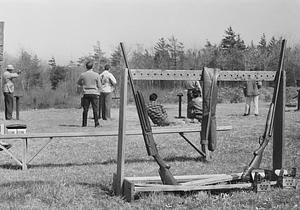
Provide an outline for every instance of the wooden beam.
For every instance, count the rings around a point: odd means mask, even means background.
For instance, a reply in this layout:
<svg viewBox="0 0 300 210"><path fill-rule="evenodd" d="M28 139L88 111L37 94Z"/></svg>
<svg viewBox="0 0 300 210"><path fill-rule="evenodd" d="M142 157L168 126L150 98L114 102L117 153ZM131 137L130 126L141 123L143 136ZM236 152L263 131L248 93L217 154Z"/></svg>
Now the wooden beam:
<svg viewBox="0 0 300 210"><path fill-rule="evenodd" d="M27 139L44 138L54 138L85 137L89 137L110 136L118 136L118 131L97 131L93 132L85 132L63 133L34 133L16 134L12 134L0 135L0 139L24 139L29 138ZM173 134L182 132L183 133L189 133L200 132L201 130L202 129L198 126L186 127L180 127L175 126L171 127L157 127L153 128L153 134ZM140 129L136 129L134 130L128 130L126 131L126 135L142 135L142 131ZM232 129L232 126L218 126L216 131L227 131Z"/></svg>
<svg viewBox="0 0 300 210"><path fill-rule="evenodd" d="M215 184L223 182L237 180L241 179L241 173L239 174L225 175L218 177L213 177L205 179L191 181L189 182L183 183L180 185L204 185Z"/></svg>
<svg viewBox="0 0 300 210"><path fill-rule="evenodd" d="M198 185L152 185L154 186L148 185L142 185L142 183L139 187L138 185L134 187L134 191L135 193L139 192L143 192L172 191L184 191L203 190L218 190L225 189L223 190L236 189L252 189L252 183L242 183L240 184L230 184L210 185L204 185L206 186Z"/></svg>
<svg viewBox="0 0 300 210"><path fill-rule="evenodd" d="M128 74L128 69L123 70L121 88L122 92L120 100L119 117L119 124L118 139L117 160L117 171L114 186L116 196L117 195L122 195L123 191L124 172L125 154L125 148L124 150L125 142L124 144L125 140L126 133L125 135L126 127L126 121L127 101L127 94Z"/></svg>
<svg viewBox="0 0 300 210"><path fill-rule="evenodd" d="M179 182L186 182L196 180L206 179L220 177L226 176L228 174L202 174L200 175L186 175L174 176L175 179ZM161 180L160 176L149 176L147 177L125 177L125 179L131 182L136 183L143 183L147 182L156 183L162 183Z"/></svg>
<svg viewBox="0 0 300 210"><path fill-rule="evenodd" d="M202 70L171 70L151 69L133 69L131 70L134 80L200 80L202 75ZM252 79L263 81L274 81L276 71L220 71L220 74L217 81L244 81Z"/></svg>
<svg viewBox="0 0 300 210"><path fill-rule="evenodd" d="M275 115L273 131L273 170L280 169L283 167L284 157L284 153L285 143L284 139L285 129L285 112L286 92L286 73L287 72L283 71L280 84L278 95L278 98L275 110Z"/></svg>
<svg viewBox="0 0 300 210"><path fill-rule="evenodd" d="M3 60L4 54L3 56L4 52L4 22L0 21L0 86L2 89L2 85L3 69L3 62L4 58ZM3 94L0 94L0 105L3 106Z"/></svg>

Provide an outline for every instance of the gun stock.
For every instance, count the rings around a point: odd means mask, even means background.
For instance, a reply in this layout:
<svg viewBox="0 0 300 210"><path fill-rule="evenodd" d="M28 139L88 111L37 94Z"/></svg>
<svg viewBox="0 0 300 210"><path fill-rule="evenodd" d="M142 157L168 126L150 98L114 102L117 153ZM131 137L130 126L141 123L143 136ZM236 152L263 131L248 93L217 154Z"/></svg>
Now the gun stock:
<svg viewBox="0 0 300 210"><path fill-rule="evenodd" d="M174 177L169 170L170 166L166 165L162 158L160 156L157 149L154 139L151 126L146 109L144 99L142 93L138 91L136 91L134 85L131 73L128 64L123 43L120 43L121 48L126 68L128 69L128 75L132 90L137 110L141 126L143 136L147 152L149 156L153 156L153 157L159 166L159 174L161 178L163 184L173 185L177 185L178 183Z"/></svg>
<svg viewBox="0 0 300 210"><path fill-rule="evenodd" d="M279 90L281 82L281 78L283 73L283 67L284 51L286 43L286 40L283 40L282 43L279 61L279 65L276 73L275 80L276 87L275 85L271 104L270 105L267 117L265 128L263 135L259 138L260 140L260 147L256 150L254 152L254 156L249 165L244 171L242 175L242 179L247 180L249 180L251 176L250 176L253 169L255 169L259 168L261 161L262 161L263 153L270 140L272 136L274 123L276 106L278 99Z"/></svg>

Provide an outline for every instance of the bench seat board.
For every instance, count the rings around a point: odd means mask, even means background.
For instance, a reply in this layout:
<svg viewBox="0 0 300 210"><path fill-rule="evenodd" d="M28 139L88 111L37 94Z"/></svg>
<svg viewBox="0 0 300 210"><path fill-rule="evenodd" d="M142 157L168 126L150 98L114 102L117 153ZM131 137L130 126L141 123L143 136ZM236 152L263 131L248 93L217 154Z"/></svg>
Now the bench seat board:
<svg viewBox="0 0 300 210"><path fill-rule="evenodd" d="M23 139L44 138L52 138L73 137L88 137L109 136L118 136L118 131L99 131L95 132L85 132L63 133L34 133L18 134L14 134L0 135L0 139ZM177 127L173 126L175 127L162 128L158 128L158 127L153 128L153 134L163 134L182 133L188 133L199 132L201 131L201 127L194 127L196 126L190 127ZM141 135L143 131L139 130L127 130L125 135ZM224 131L231 130L233 126L218 126L216 131Z"/></svg>

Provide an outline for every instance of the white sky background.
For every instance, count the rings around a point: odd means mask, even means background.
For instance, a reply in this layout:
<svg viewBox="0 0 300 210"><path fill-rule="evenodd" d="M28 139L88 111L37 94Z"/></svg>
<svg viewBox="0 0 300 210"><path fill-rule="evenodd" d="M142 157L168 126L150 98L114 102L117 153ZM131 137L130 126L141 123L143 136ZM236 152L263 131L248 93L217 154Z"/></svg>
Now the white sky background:
<svg viewBox="0 0 300 210"><path fill-rule="evenodd" d="M62 65L67 64L71 60L77 61L78 57L86 55L92 51L94 45L99 41L104 52L109 58L111 53L120 42L124 42L127 49L134 49L138 43L149 49L162 37L167 38L173 35L185 45L185 49L203 47L207 39L214 44L219 44L224 35L224 32L230 25L236 33L240 34L242 39L248 44L253 40L256 45L264 32L268 41L273 35L277 38L283 36L288 40L288 44L300 44L300 0L0 0L0 21L5 21L4 32L4 49L10 54L17 56L22 48L46 61L54 56L58 64Z"/></svg>

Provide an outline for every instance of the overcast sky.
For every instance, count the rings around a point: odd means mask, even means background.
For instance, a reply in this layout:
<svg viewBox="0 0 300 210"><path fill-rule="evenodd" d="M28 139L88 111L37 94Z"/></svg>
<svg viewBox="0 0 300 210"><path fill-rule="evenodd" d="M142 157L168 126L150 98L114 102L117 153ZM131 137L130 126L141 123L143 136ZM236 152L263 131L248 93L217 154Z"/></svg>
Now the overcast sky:
<svg viewBox="0 0 300 210"><path fill-rule="evenodd" d="M268 41L273 36L277 37L284 36L290 44L300 43L300 0L0 0L0 20L5 22L4 36L5 42L5 51L16 56L22 48L33 54L37 54L39 58L46 60L54 56L58 64L65 65L71 60L76 61L78 57L91 53L94 45L99 41L107 57L122 40L127 48L135 48L136 44L140 44L147 48L152 47L160 37L169 38L172 34L180 41L184 43L186 49L204 46L206 39L215 44L219 44L227 28L231 26L236 33L240 34L242 39L248 44L253 40L256 45L264 32Z"/></svg>

